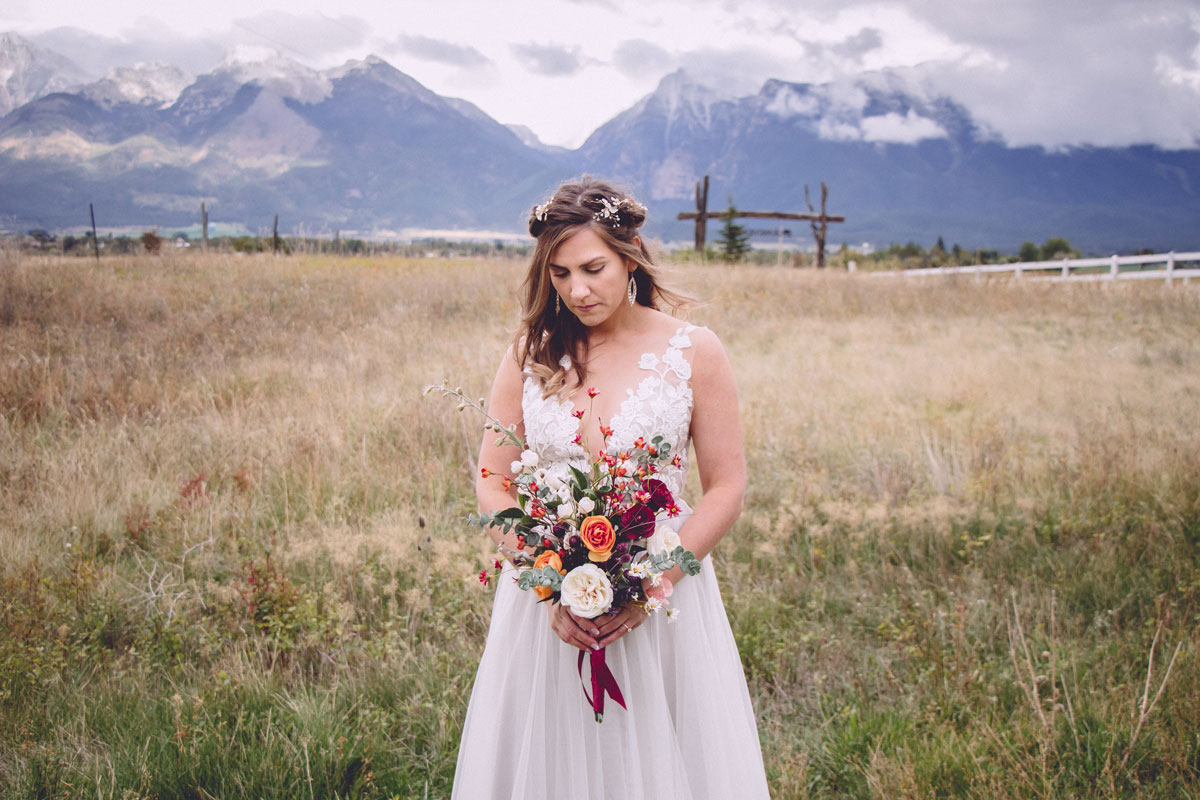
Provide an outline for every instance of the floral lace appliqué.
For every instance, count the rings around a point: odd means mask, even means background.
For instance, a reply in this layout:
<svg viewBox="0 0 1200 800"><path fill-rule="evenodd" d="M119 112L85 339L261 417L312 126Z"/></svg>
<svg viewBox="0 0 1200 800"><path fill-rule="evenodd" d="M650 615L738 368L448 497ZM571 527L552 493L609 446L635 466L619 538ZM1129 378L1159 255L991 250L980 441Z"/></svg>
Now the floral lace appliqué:
<svg viewBox="0 0 1200 800"><path fill-rule="evenodd" d="M662 477L672 492L678 494L682 489L688 466L688 445L693 396L690 384L691 365L682 351L692 346L688 333L696 327L688 325L679 328L669 340L667 349L661 355L649 352L642 354L637 365L648 373L635 388L628 388L626 396L610 423L613 433L608 440L608 450L614 453L630 449L639 436L648 442L660 434L680 458L680 466L664 469ZM567 463L579 466L587 462L587 453L574 440L579 430L572 403L555 397L543 397L539 380L526 373L523 388L522 406L527 446L536 451L548 471L561 469L565 473ZM564 356L564 369L569 366L569 359Z"/></svg>

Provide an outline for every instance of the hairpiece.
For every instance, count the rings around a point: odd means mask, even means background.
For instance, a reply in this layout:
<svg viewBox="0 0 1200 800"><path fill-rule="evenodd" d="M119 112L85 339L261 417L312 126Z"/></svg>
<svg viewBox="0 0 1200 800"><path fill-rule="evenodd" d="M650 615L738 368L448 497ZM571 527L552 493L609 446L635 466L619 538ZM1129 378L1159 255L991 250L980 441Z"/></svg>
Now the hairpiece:
<svg viewBox="0 0 1200 800"><path fill-rule="evenodd" d="M552 202L548 200L548 201L534 208L534 219L538 221L545 222L547 218L548 211Z"/></svg>
<svg viewBox="0 0 1200 800"><path fill-rule="evenodd" d="M629 198L606 197L600 196L599 201L603 208L593 213L593 220L600 222L607 222L614 228L628 223L622 221L620 214L622 208L636 209L644 216L646 212L645 206Z"/></svg>

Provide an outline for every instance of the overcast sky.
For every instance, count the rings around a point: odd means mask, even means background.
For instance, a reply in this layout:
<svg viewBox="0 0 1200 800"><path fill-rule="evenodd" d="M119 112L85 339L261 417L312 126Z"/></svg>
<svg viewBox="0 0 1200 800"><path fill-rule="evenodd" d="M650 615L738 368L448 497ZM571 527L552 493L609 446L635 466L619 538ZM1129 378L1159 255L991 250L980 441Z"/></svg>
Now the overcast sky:
<svg viewBox="0 0 1200 800"><path fill-rule="evenodd" d="M946 94L964 104L983 125L1012 144L1070 145L1152 143L1171 148L1200 146L1200 0L884 0L877 2L810 0L543 0L504 2L497 0L342 0L335 4L306 0L207 0L201 4L155 0L0 0L0 31L13 30L68 56L92 72L152 60L170 61L194 73L206 72L230 54L253 60L270 48L312 67L323 68L375 53L438 93L468 99L501 122L527 124L544 142L575 147L595 128L651 91L664 75L682 66L733 94L754 93L767 78L816 83L874 70L897 69L930 91Z"/></svg>

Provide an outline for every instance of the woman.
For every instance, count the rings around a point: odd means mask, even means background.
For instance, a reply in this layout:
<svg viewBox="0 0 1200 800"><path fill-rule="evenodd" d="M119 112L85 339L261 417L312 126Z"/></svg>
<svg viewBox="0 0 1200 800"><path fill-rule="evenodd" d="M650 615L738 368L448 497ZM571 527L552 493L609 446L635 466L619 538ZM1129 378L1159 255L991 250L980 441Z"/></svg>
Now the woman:
<svg viewBox="0 0 1200 800"><path fill-rule="evenodd" d="M678 499L686 475L688 442L694 447L703 495L696 507L669 521L703 566L698 576L684 578L676 568L665 576L676 586L670 604L679 611L678 622L628 606L589 620L517 588L510 567L500 575L486 648L478 670L460 745L453 798L687 799L768 798L755 721L739 659L708 556L741 511L746 473L733 372L714 333L682 322L656 309L660 301L678 310L687 299L661 286L653 261L636 231L645 221L645 207L605 183L587 178L561 186L549 201L533 210L529 231L538 241L524 285L521 330L501 362L491 393L488 412L505 424L514 423L544 469L566 473L568 464L584 465L602 442L601 424L613 429L607 441L610 452L629 449L636 438L664 435L683 460L661 476ZM603 647L627 708L613 707L598 725L581 688L577 654ZM478 463L492 473L504 474L520 453L514 446L499 447L485 434ZM477 479L478 508L486 513L514 505L514 497L495 480ZM489 530L501 548L519 549L515 535Z"/></svg>

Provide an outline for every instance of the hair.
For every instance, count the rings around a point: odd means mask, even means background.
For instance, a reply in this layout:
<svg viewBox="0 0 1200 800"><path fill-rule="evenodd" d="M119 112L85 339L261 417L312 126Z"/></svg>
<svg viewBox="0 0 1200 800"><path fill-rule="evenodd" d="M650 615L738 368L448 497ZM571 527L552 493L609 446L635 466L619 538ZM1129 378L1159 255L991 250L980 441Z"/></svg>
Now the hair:
<svg viewBox="0 0 1200 800"><path fill-rule="evenodd" d="M569 311L555 312L556 294L551 282L549 270L550 259L558 246L585 227L593 230L611 250L637 266L632 274L636 287L636 303L661 310L661 304L668 306L672 313L684 312L695 300L663 285L660 270L637 231L645 222L647 209L627 193L616 189L608 183L585 175L578 179L562 184L546 203L531 210L529 232L536 240L532 261L521 287L521 319L513 347L519 366L540 377L546 397L564 390L568 370L559 363L567 355L580 385L585 381L588 350L587 328Z"/></svg>

